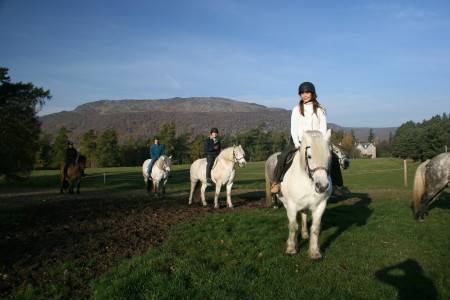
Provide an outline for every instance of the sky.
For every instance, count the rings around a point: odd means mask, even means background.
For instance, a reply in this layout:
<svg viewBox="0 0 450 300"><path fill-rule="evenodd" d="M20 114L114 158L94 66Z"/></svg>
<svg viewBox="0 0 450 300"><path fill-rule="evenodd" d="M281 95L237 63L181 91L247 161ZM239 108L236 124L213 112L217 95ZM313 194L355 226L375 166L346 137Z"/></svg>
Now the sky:
<svg viewBox="0 0 450 300"><path fill-rule="evenodd" d="M0 66L7 67L12 81L30 82L50 90L53 97L41 111L41 115L71 109L83 103L104 99L158 99L176 97L216 96L257 103L267 106L291 109L298 101L297 88L302 81L310 81L315 84L320 103L327 109L328 121L344 126L363 127L383 127L398 126L409 120L419 122L435 115L450 112L450 1L252 1L238 0L142 1L83 1L44 1L0 0Z"/></svg>

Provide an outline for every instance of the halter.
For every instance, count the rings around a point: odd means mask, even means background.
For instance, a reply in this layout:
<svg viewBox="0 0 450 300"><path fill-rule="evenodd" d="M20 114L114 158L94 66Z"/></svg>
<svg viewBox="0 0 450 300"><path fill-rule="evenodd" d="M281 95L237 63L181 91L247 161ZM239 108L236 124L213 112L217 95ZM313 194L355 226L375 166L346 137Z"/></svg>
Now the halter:
<svg viewBox="0 0 450 300"><path fill-rule="evenodd" d="M313 176L315 172L319 170L324 170L328 176L329 172L328 168L321 166L317 167L313 169L312 170L309 166L307 150L307 149L312 147L308 146L305 149L305 158L308 174L309 178L312 180L313 180Z"/></svg>

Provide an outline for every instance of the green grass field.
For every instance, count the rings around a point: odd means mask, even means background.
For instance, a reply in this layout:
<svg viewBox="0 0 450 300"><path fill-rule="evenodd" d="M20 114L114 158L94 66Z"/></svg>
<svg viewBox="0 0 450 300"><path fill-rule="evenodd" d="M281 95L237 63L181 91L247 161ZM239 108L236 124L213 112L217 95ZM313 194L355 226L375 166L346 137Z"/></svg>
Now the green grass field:
<svg viewBox="0 0 450 300"><path fill-rule="evenodd" d="M219 214L212 213L198 219L170 227L167 239L161 246L149 249L146 255L125 260L91 283L93 297L99 299L270 299L291 299L304 297L321 299L450 299L450 198L447 192L433 206L424 223L413 220L410 205L412 180L416 165L409 162L408 178L409 188L403 188L403 161L395 159L378 159L374 160L353 160L349 170L344 171L344 182L353 194L330 202L323 218L320 242L323 258L320 262L310 261L307 252L307 242L300 240L298 254L290 257L284 254L287 232L287 220L284 208L275 209L237 209ZM82 193L101 190L137 190L143 187L139 168L88 169L89 176L83 183ZM263 196L264 180L263 163L251 163L238 171L233 193L239 197L239 190L254 194L254 201ZM0 179L0 186L4 191L39 190L55 189L58 183L55 171L40 171L34 173L30 180L12 185ZM168 190L169 197L186 197L189 188L188 166L175 166ZM19 212L25 205L34 205L31 200L14 205L7 201L0 205L0 224L11 220L11 212ZM28 291L22 291L14 296L26 298ZM106 172L106 184L102 175Z"/></svg>

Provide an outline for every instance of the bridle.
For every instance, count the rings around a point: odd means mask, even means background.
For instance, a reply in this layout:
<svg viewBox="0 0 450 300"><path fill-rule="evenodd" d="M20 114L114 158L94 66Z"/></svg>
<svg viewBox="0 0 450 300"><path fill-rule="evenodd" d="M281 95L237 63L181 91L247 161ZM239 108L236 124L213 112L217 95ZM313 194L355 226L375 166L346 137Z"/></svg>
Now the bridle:
<svg viewBox="0 0 450 300"><path fill-rule="evenodd" d="M305 149L305 159L307 168L307 172L310 179L313 180L313 176L315 172L319 170L324 170L328 176L329 172L329 168L327 167L320 166L313 169L310 168L308 160L308 148L312 148L309 146L308 145Z"/></svg>
<svg viewBox="0 0 450 300"><path fill-rule="evenodd" d="M233 147L233 155L234 161L240 164L242 163L239 161L244 160L245 163L245 159L244 155L240 157L237 157L236 153L235 152L235 147Z"/></svg>

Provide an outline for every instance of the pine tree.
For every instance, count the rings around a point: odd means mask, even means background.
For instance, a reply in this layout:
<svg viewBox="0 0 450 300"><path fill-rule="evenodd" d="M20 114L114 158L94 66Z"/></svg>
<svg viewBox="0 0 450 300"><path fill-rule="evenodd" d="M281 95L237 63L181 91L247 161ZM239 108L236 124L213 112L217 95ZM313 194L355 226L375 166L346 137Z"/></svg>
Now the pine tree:
<svg viewBox="0 0 450 300"><path fill-rule="evenodd" d="M61 127L57 134L53 143L51 147L52 159L52 167L57 168L58 168L64 163L65 157L66 147L67 149L68 136L70 132L71 131L64 127Z"/></svg>
<svg viewBox="0 0 450 300"><path fill-rule="evenodd" d="M106 129L100 136L98 140L97 153L97 157L99 166L104 167L111 167L120 165L120 151L118 143L117 133L116 133L115 129Z"/></svg>
<svg viewBox="0 0 450 300"><path fill-rule="evenodd" d="M86 156L88 165L91 167L96 167L97 161L96 155L97 147L97 136L94 130L92 129L91 129L84 134L81 139L80 146L80 152L84 155Z"/></svg>
<svg viewBox="0 0 450 300"><path fill-rule="evenodd" d="M28 176L33 167L39 147L39 139L41 130L39 121L37 115L37 111L51 98L49 90L35 87L32 83L12 83L8 75L8 69L0 67L0 132L1 136L0 141L0 175L4 175L8 178L15 178Z"/></svg>

